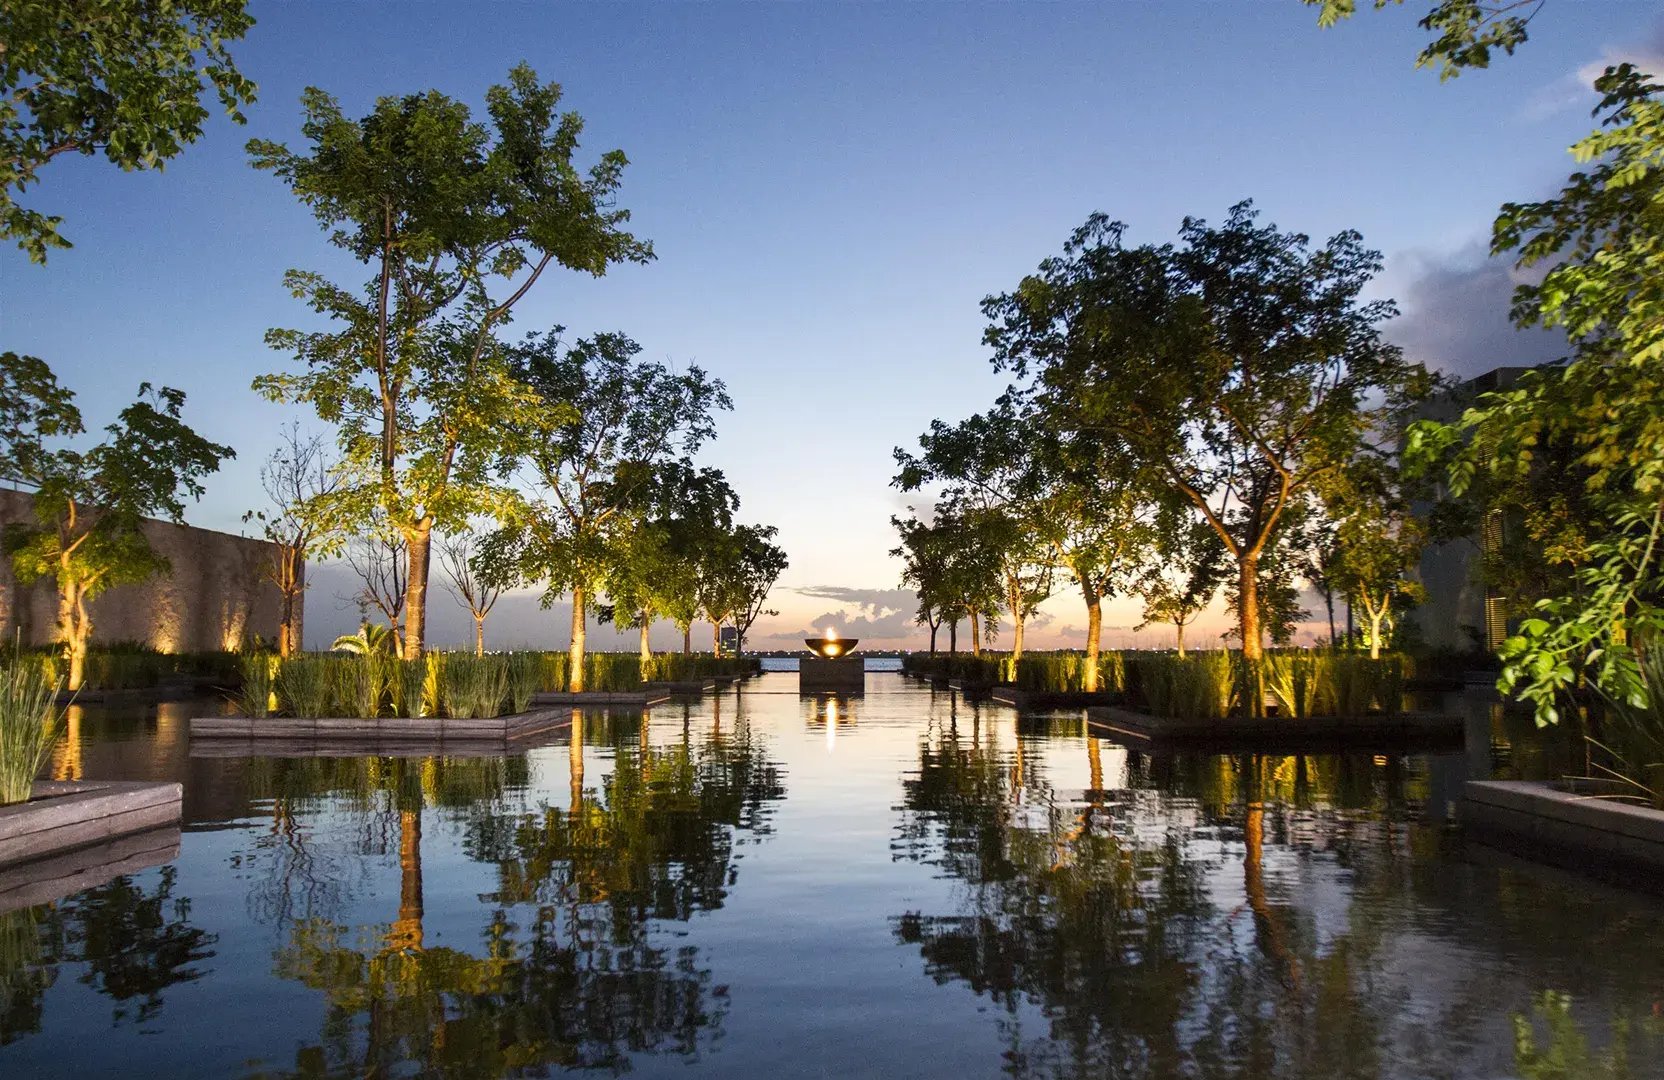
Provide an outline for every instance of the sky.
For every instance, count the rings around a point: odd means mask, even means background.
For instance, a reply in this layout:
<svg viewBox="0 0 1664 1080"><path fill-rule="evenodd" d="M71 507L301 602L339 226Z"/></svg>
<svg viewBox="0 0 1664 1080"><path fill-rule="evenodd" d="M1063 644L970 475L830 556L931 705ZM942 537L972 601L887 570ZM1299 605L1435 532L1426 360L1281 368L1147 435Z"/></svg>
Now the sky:
<svg viewBox="0 0 1664 1080"><path fill-rule="evenodd" d="M288 420L327 431L315 415L258 399L249 381L291 363L262 344L267 328L306 325L307 314L280 284L291 266L358 280L282 182L248 167L244 142L263 137L299 145L299 94L309 85L332 92L349 115L364 115L377 97L436 89L480 107L485 89L522 59L566 89L564 104L587 120L580 162L619 147L631 158L618 201L659 257L603 276L547 275L517 309L512 330L626 331L657 361L698 364L726 382L735 405L701 459L724 470L742 498L741 519L777 525L791 564L751 638L758 647L786 647L827 626L885 648L920 645L889 519L917 500L892 489L893 447L911 446L933 418L956 420L987 407L1003 387L981 344L980 298L1012 287L1094 210L1127 222L1132 242L1171 239L1185 215L1215 218L1248 197L1276 224L1320 237L1353 228L1387 256L1376 294L1396 298L1405 312L1387 328L1412 358L1461 375L1560 355L1563 342L1506 325L1513 269L1485 256L1490 222L1502 201L1548 195L1573 167L1565 148L1590 128L1591 74L1620 57L1664 71L1664 20L1641 0L1548 0L1517 55L1447 83L1412 62L1424 42L1413 3L1319 31L1313 10L1293 1L1055 4L529 4L253 3L257 25L233 52L260 92L242 128L217 116L202 139L160 172L123 173L94 158L58 159L24 203L62 216L74 248L37 267L15 250L0 251L0 348L42 356L77 394L90 428L103 425L148 381L186 390L190 422L238 451L187 513L189 523L236 533L261 501L258 470ZM500 645L565 643L566 614L527 595L505 598L487 627ZM326 565L314 573L306 635L315 644L356 624L349 577ZM1084 605L1064 588L1030 625L1031 648L1083 643ZM1106 645L1164 644L1159 629L1134 634L1138 603L1121 599L1106 606ZM441 594L430 602L436 640L459 643L472 633L465 613ZM1225 624L1217 613L1199 628L1208 637ZM662 625L656 646L680 640Z"/></svg>

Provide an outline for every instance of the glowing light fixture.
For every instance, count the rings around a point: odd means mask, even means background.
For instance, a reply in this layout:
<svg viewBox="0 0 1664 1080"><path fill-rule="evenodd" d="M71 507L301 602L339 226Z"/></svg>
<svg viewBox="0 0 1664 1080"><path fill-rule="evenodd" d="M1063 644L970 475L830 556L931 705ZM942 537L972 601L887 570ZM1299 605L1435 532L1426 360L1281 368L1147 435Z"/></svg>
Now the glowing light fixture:
<svg viewBox="0 0 1664 1080"><path fill-rule="evenodd" d="M811 652L822 658L831 659L846 655L853 650L858 643L858 639L840 639L835 628L829 628L822 637L804 639Z"/></svg>

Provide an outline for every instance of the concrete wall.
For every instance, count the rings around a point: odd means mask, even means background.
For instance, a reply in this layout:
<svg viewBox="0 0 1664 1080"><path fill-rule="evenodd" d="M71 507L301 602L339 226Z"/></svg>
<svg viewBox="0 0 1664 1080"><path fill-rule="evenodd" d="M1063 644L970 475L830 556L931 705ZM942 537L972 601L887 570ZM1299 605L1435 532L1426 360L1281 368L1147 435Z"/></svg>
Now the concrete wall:
<svg viewBox="0 0 1664 1080"><path fill-rule="evenodd" d="M265 541L148 519L143 528L152 547L169 560L172 572L137 585L116 586L91 602L94 642L142 642L163 651L202 651L235 648L256 636L276 644L280 609L277 589L266 579L263 567L275 548ZM27 588L18 583L7 560L0 559L0 638L9 643L19 634L26 644L47 644L54 638L57 615L57 597L53 581L43 578ZM28 492L0 489L0 525L33 520L32 497Z"/></svg>

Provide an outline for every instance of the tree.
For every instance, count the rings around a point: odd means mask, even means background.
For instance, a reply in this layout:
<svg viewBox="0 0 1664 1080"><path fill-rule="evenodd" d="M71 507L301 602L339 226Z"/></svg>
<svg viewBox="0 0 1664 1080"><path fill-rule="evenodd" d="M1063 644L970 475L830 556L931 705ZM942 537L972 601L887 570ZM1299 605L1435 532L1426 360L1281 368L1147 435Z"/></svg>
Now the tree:
<svg viewBox="0 0 1664 1080"><path fill-rule="evenodd" d="M263 536L274 548L263 566L263 573L278 591L280 602L278 643L279 655L287 658L302 648L302 597L306 588L305 567L307 559L338 550L342 538L328 527L327 517L318 511L319 504L331 497L340 483L337 466L320 435L302 435L297 422L281 429L279 445L261 467L260 478L272 509L246 512L242 520L259 522Z"/></svg>
<svg viewBox="0 0 1664 1080"><path fill-rule="evenodd" d="M1601 126L1571 149L1589 168L1574 175L1555 199L1504 206L1493 228L1492 254L1515 253L1519 267L1548 267L1540 283L1518 288L1512 313L1517 324L1565 328L1573 351L1561 366L1529 373L1508 391L1485 396L1454 425L1418 424L1410 432L1410 449L1420 462L1448 461L1450 490L1463 495L1481 471L1506 484L1526 476L1548 448L1569 448L1582 481L1585 523L1572 588L1545 597L1504 646L1503 689L1531 701L1541 722L1557 720L1561 695L1584 677L1611 698L1644 706L1648 691L1640 675L1637 650L1664 631L1664 433L1658 402L1664 401L1664 257L1657 244L1664 216L1664 90L1628 64L1610 68L1597 80Z"/></svg>
<svg viewBox="0 0 1664 1080"><path fill-rule="evenodd" d="M405 541L397 532L383 527L372 526L372 531L354 538L345 548L344 559L360 583L359 589L350 599L359 607L362 618L372 607L380 613L392 638L396 652L403 653L404 607L407 595L406 578L409 563Z"/></svg>
<svg viewBox="0 0 1664 1080"><path fill-rule="evenodd" d="M242 124L242 107L253 102L256 87L236 70L228 45L242 38L254 22L242 0L127 0L121 3L84 4L65 0L12 0L0 8L0 236L16 241L35 263L45 263L48 249L72 246L58 231L63 218L19 205L17 198L39 181L42 168L65 154L101 155L124 170L158 169L199 138L210 111L201 100L211 89L230 118Z"/></svg>
<svg viewBox="0 0 1664 1080"><path fill-rule="evenodd" d="M1026 620L1051 593L1054 559L1040 522L1033 486L1023 480L1033 470L1028 451L1037 435L1027 426L1029 418L1008 395L994 408L951 427L938 419L921 438L918 457L898 448L893 452L899 470L892 484L907 493L933 483L945 486L937 505L970 524L998 565L1006 611L1011 615L1013 627L1012 660L1021 660Z"/></svg>
<svg viewBox="0 0 1664 1080"><path fill-rule="evenodd" d="M608 152L585 174L573 162L584 121L575 113L556 114L562 91L521 64L486 95L490 124L475 121L466 105L437 92L384 99L360 122L347 119L334 99L313 87L302 95L307 153L259 139L247 144L255 167L276 173L314 214L333 244L373 270L362 291L338 286L316 273L292 270L284 278L293 294L334 324L328 331L271 330L266 343L297 358L301 372L261 376L254 387L272 400L311 403L323 419L338 426L348 480L331 502L345 523L361 525L378 514L401 535L407 551L404 654L414 659L423 649L432 532L462 529L473 516L496 513L506 498L499 473L517 412L533 404L514 379L495 333L553 264L601 277L615 262L647 262L652 248L622 229L630 215L612 205L627 160L620 150Z"/></svg>
<svg viewBox="0 0 1664 1080"><path fill-rule="evenodd" d="M543 583L545 607L564 593L572 597L570 692L582 692L586 615L598 592L624 560L636 511L670 460L689 456L715 434L714 412L732 407L723 384L694 365L681 372L639 358L640 346L623 334L603 333L563 348L558 331L529 337L512 351L512 371L539 405L523 414L514 436L530 472L530 493L519 497L506 512L505 525L489 538L482 552L490 577Z"/></svg>
<svg viewBox="0 0 1664 1080"><path fill-rule="evenodd" d="M950 651L957 650L957 624L968 619L971 625L973 655L980 655L983 629L987 627L992 635L1003 595L998 555L985 541L976 523L939 508L934 523L926 524L915 515L907 519L891 518L901 536L901 545L890 553L905 560L903 581L928 599L950 628ZM927 553L924 558L916 558L912 553Z"/></svg>
<svg viewBox="0 0 1664 1080"><path fill-rule="evenodd" d="M1140 630L1154 622L1170 623L1175 627L1177 656L1185 657L1185 628L1194 622L1212 601L1225 576L1225 551L1213 529L1182 505L1170 500L1157 521L1155 549L1158 566L1144 586L1145 607Z"/></svg>
<svg viewBox="0 0 1664 1080"><path fill-rule="evenodd" d="M58 637L69 665L67 689L80 690L92 628L88 602L111 586L141 582L169 570L169 562L152 548L141 530L146 516L182 523L185 497L200 498L203 479L235 451L201 437L181 420L186 395L177 389L140 384L138 398L105 428L105 440L83 451L58 444L86 431L72 391L61 386L48 366L36 357L7 353L0 357L0 472L35 488L35 523L7 526L3 546L21 583L52 577L59 593Z"/></svg>
<svg viewBox="0 0 1664 1080"><path fill-rule="evenodd" d="M1371 658L1379 658L1385 629L1398 605L1424 600L1426 590L1409 575L1418 565L1429 535L1427 522L1413 511L1414 498L1421 493L1418 484L1402 470L1395 454L1368 451L1331 476L1322 493L1324 508L1334 527L1334 556L1328 569L1330 581L1365 615Z"/></svg>
<svg viewBox="0 0 1664 1080"><path fill-rule="evenodd" d="M475 650L477 656L484 656L484 625L487 617L502 593L501 585L490 580L475 567L469 534L459 534L447 538L440 544L440 560L452 592L458 603L469 611L475 625Z"/></svg>
<svg viewBox="0 0 1664 1080"><path fill-rule="evenodd" d="M904 520L892 515L891 522L901 538L901 544L889 553L903 561L902 586L914 588L917 599L916 623L930 629L930 654L934 656L937 649L937 633L953 601L945 594L949 557L944 534L912 518Z"/></svg>
<svg viewBox="0 0 1664 1080"><path fill-rule="evenodd" d="M1441 80L1456 77L1464 68L1488 68L1493 50L1499 49L1509 55L1527 40L1528 23L1546 0L1434 0L1428 12L1418 23L1422 28L1436 35L1417 57L1417 66L1437 67ZM1319 25L1328 28L1355 14L1358 0L1302 0L1306 5L1319 7ZM1373 0L1373 7L1380 9L1404 0Z"/></svg>
<svg viewBox="0 0 1664 1080"><path fill-rule="evenodd" d="M712 593L714 606L720 618L731 621L736 630L736 652L743 652L745 635L762 614L777 615L776 611L764 610L767 598L775 583L789 565L785 551L773 542L778 530L773 526L741 525L729 537L724 558L718 564L717 579L719 583Z"/></svg>
<svg viewBox="0 0 1664 1080"><path fill-rule="evenodd" d="M1244 656L1256 661L1263 653L1258 601L1259 567L1288 510L1314 483L1349 455L1383 410L1400 408L1430 390L1429 375L1381 338L1378 325L1397 311L1389 300L1363 301L1361 295L1381 263L1354 232L1342 232L1314 251L1306 236L1259 225L1251 203L1243 202L1217 228L1195 217L1184 220L1178 245L1123 246L1124 226L1097 213L1072 235L1061 256L1048 259L1014 291L983 301L996 368L1034 377L1035 403L1059 432L1091 434L1187 497L1218 535L1235 564Z"/></svg>

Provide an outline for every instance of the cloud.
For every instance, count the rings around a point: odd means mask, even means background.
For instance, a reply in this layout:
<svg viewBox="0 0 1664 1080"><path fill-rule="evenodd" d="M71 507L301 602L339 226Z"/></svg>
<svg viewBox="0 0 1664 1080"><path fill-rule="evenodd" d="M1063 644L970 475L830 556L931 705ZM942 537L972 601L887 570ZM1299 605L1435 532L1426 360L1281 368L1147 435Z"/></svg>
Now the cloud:
<svg viewBox="0 0 1664 1080"><path fill-rule="evenodd" d="M1476 243L1449 255L1437 256L1415 252L1396 257L1392 276L1408 282L1398 290L1403 314L1385 327L1385 336L1403 348L1408 359L1467 378L1501 366L1530 366L1561 357L1570 350L1562 330L1517 329L1508 318L1514 287L1534 279L1513 268L1511 259L1491 257L1484 246Z"/></svg>
<svg viewBox="0 0 1664 1080"><path fill-rule="evenodd" d="M1529 121L1543 120L1573 108L1590 109L1596 104L1593 83L1608 67L1630 62L1643 72L1655 76L1664 75L1664 22L1660 22L1643 41L1629 46L1604 48L1599 57L1543 87L1528 98L1520 112L1522 118Z"/></svg>
<svg viewBox="0 0 1664 1080"><path fill-rule="evenodd" d="M830 600L864 609L875 616L889 612L905 610L911 612L917 605L917 595L913 590L902 588L859 588L825 585L798 586L791 590L807 597Z"/></svg>

